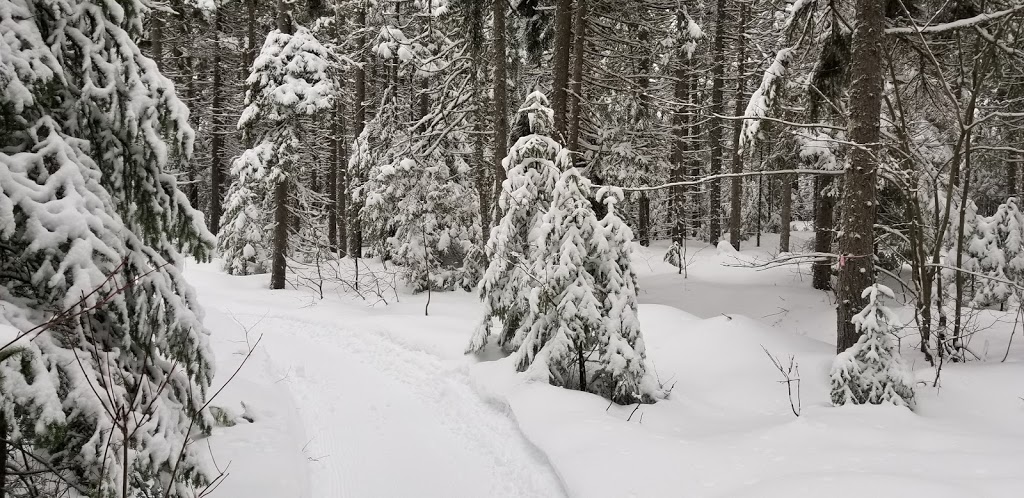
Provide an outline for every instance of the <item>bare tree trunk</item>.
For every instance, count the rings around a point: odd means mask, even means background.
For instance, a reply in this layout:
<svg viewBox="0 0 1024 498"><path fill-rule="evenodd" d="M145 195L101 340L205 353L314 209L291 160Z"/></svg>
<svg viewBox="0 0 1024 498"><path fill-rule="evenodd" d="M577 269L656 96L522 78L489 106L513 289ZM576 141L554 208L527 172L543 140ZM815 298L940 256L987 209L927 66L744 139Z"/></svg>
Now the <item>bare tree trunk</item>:
<svg viewBox="0 0 1024 498"><path fill-rule="evenodd" d="M219 232L222 210L223 195L225 180L224 161L223 157L224 141L221 115L223 111L223 98L220 35L222 15L221 9L217 9L214 15L213 38L213 54L210 117L211 140L210 147L210 191L209 228L214 234Z"/></svg>
<svg viewBox="0 0 1024 498"><path fill-rule="evenodd" d="M673 113L673 148L672 165L670 181L674 183L683 181L688 141L688 111L686 107L690 90L689 76L686 65L686 55L682 47L679 47L676 54L676 66L674 70L675 83L674 88L674 97L676 108ZM686 188L682 186L675 186L670 189L672 228L672 240L677 243L682 244L686 236L685 231ZM686 27L687 20L682 9L677 14L677 31L682 32Z"/></svg>
<svg viewBox="0 0 1024 498"><path fill-rule="evenodd" d="M256 39L256 23L256 15L257 7L256 0L245 0L246 8L246 51L244 59L245 69L246 76L256 58L258 49Z"/></svg>
<svg viewBox="0 0 1024 498"><path fill-rule="evenodd" d="M154 62L161 71L164 71L162 55L163 53L163 30L164 22L162 18L162 14L158 11L153 11L151 19L151 24L150 37L152 58Z"/></svg>
<svg viewBox="0 0 1024 498"><path fill-rule="evenodd" d="M1019 193L1017 180L1018 174L1018 161L1013 157L1013 153L1009 153L1006 162L1007 169L1006 184L1006 198L1014 197L1018 197ZM1011 138L1010 142L1012 145L1013 141Z"/></svg>
<svg viewBox="0 0 1024 498"><path fill-rule="evenodd" d="M353 139L358 139L364 129L366 122L366 72L365 65L369 63L367 59L365 47L367 42L365 34L366 24L366 2L364 1L357 11L356 18L356 29L361 30L357 42L358 60L361 64L356 65L354 69L354 100ZM352 196L354 188L359 185L363 172L349 169L347 173L348 189L348 200L347 227L348 233L346 254L353 258L361 257L362 238L359 214L363 203Z"/></svg>
<svg viewBox="0 0 1024 498"><path fill-rule="evenodd" d="M201 209L199 202L199 179L200 173L197 169L197 161L188 161L187 170L187 184L184 189L185 193L190 205L196 209ZM195 70L193 67L193 59L191 55L185 56L180 47L180 44L174 44L172 50L172 57L177 63L178 71L182 74L189 74ZM194 78L188 78L185 87L185 100L188 105L194 105L196 92ZM179 18L183 22L187 22L186 20Z"/></svg>
<svg viewBox="0 0 1024 498"><path fill-rule="evenodd" d="M475 187L479 200L479 211L482 232L486 234L491 223L491 199L493 191L491 179L493 166L485 161L486 135L486 119L487 99L485 89L485 69L490 63L481 49L485 43L486 5L481 2L470 2L471 11L467 20L469 32L467 39L474 64L471 70L473 101L477 104L473 117L473 137L472 168Z"/></svg>
<svg viewBox="0 0 1024 498"><path fill-rule="evenodd" d="M737 29L737 75L735 99L735 115L740 116L745 112L744 106L746 102L744 97L745 91L745 32L749 6L746 1L738 2L739 18ZM730 227L730 241L735 249L739 251L742 226L742 194L743 178L738 176L732 179L731 184ZM743 172L743 159L740 145L741 121L737 120L733 122L733 138L732 173L738 174Z"/></svg>
<svg viewBox="0 0 1024 498"><path fill-rule="evenodd" d="M330 158L326 186L328 197L328 246L331 253L336 253L338 249L338 176L341 159L341 132L339 124L340 113L337 108L341 105L336 103L333 113L328 117L331 121Z"/></svg>
<svg viewBox="0 0 1024 498"><path fill-rule="evenodd" d="M6 494L8 445L7 443L8 433L6 415L2 409L0 409L0 498L5 498Z"/></svg>
<svg viewBox="0 0 1024 498"><path fill-rule="evenodd" d="M349 193L347 188L349 176L348 164L349 152L346 116L347 111L343 101L336 110L337 114L335 118L338 122L338 138L339 158L337 184L338 204L336 211L337 219L337 248L339 257L347 256L348 226L349 221L347 214Z"/></svg>
<svg viewBox="0 0 1024 498"><path fill-rule="evenodd" d="M637 113L637 119L645 128L650 121L651 96L649 91L650 83L651 53L646 49L650 34L646 25L640 25L637 37L641 48L644 52L638 64L638 76L637 85L639 92L639 103ZM641 192L639 197L638 210L638 238L640 245L645 246L650 246L651 230L651 214L649 193ZM642 181L646 182L650 180L649 176L650 172L645 167L642 173Z"/></svg>
<svg viewBox="0 0 1024 498"><path fill-rule="evenodd" d="M837 293L837 352L843 352L858 341L859 333L851 320L866 304L861 292L874 282L873 254L874 238L873 228L876 211L876 180L879 161L877 157L883 82L880 62L884 55L882 48L885 24L883 0L856 0L856 11L852 44L851 74L856 75L851 86L850 104L849 139L855 144L852 148L850 166L844 174L841 223L839 279Z"/></svg>
<svg viewBox="0 0 1024 498"><path fill-rule="evenodd" d="M687 100L689 107L689 112L687 118L687 136L688 150L695 151L700 149L691 142L700 133L699 116L695 110L698 99L697 93L699 78L691 72L694 67L690 66L688 74L688 95ZM691 233L690 237L694 238L698 237L702 213L701 197L696 186L686 186L687 197L686 201L689 208L690 221L689 226ZM701 174L701 162L697 153L691 153L688 162L688 173L691 178L698 178Z"/></svg>
<svg viewBox="0 0 1024 498"><path fill-rule="evenodd" d="M554 137L558 140L564 142L567 137L567 91L569 72L569 63L572 40L571 26L572 20L572 0L557 0L555 14L553 61L552 96L551 101L554 114Z"/></svg>
<svg viewBox="0 0 1024 498"><path fill-rule="evenodd" d="M781 176L780 180L781 184L780 193L780 233L779 252L791 252L790 241L790 229L792 218L792 189L793 177L787 174Z"/></svg>
<svg viewBox="0 0 1024 498"><path fill-rule="evenodd" d="M972 133L968 128L965 132L966 135L964 142L964 156L963 183L957 233L957 245L956 268L962 268L965 243L966 207L968 202L971 182L971 151ZM955 293L953 337L953 346L959 349L959 339L962 332L962 311L964 300L964 272L955 271ZM946 345L939 344L940 348Z"/></svg>
<svg viewBox="0 0 1024 498"><path fill-rule="evenodd" d="M835 199L826 193L831 187L833 180L832 176L818 176L814 178L815 198L815 218L814 222L815 234L814 251L821 253L830 253L832 249L832 244L834 229L834 215ZM831 262L823 259L812 264L812 285L814 289L827 290L831 289Z"/></svg>
<svg viewBox="0 0 1024 498"><path fill-rule="evenodd" d="M492 22L493 32L494 60L493 89L495 114L494 119L494 189L492 199L492 205L496 205L497 196L506 177L503 160L507 154L508 125L507 82L507 71L505 33L505 15L507 4L504 0L493 0L492 5L493 18Z"/></svg>
<svg viewBox="0 0 1024 498"><path fill-rule="evenodd" d="M288 236L289 207L288 202L289 178L279 179L274 188L274 218L275 222L271 269L271 289L281 289L285 288L286 259ZM291 10L293 5L289 0L278 0L277 28L283 33L294 34L294 27ZM218 9L218 19L220 14Z"/></svg>
<svg viewBox="0 0 1024 498"><path fill-rule="evenodd" d="M331 122L331 155L328 176L328 235L330 251L340 257L344 257L346 253L346 241L347 237L345 212L347 192L346 185L346 169L347 161L344 117L346 112L344 99L339 97L333 107L329 118ZM335 5L335 29L333 34L336 42L340 43L344 37L343 28L345 24L345 18L340 5ZM340 81L339 95L344 95L345 78Z"/></svg>
<svg viewBox="0 0 1024 498"><path fill-rule="evenodd" d="M646 247L650 245L651 234L650 221L650 199L647 192L641 192L639 199L638 240L639 244Z"/></svg>
<svg viewBox="0 0 1024 498"><path fill-rule="evenodd" d="M761 243L763 227L762 228L763 209L764 175L758 176L756 219L756 247L760 247ZM760 166L763 173L764 164L762 156L761 166Z"/></svg>
<svg viewBox="0 0 1024 498"><path fill-rule="evenodd" d="M716 0L715 31L711 55L712 63L712 93L710 107L710 113L714 116L722 115L724 106L723 98L724 74L724 47L726 32L726 0ZM721 237L721 180L716 179L708 184L709 196L709 242L713 245L717 245ZM710 143L709 175L716 175L722 172L723 149L722 144L722 118L712 117L709 122L708 139Z"/></svg>
<svg viewBox="0 0 1024 498"><path fill-rule="evenodd" d="M579 143L582 108L580 98L582 91L582 80L585 55L585 46L587 15L587 0L577 0L574 22L573 58L571 90L569 105L570 115L568 149L575 153L579 153Z"/></svg>

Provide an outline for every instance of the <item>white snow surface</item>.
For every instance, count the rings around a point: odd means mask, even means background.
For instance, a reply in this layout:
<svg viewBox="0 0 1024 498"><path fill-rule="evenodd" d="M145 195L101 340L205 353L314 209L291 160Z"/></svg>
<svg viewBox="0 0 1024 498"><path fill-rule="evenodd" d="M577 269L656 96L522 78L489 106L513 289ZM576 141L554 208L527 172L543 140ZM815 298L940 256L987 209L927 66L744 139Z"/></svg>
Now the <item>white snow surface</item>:
<svg viewBox="0 0 1024 498"><path fill-rule="evenodd" d="M461 353L483 310L473 292L434 293L425 317L426 296L400 293L372 306L340 291L328 290L323 300L308 290L267 291L267 276L233 277L221 274L216 263L189 266L186 272L204 304L219 363L214 390L227 380L257 336L264 335L250 360L213 404L254 419L216 430L208 445L214 459L231 474L213 496L324 498L333 497L556 497L860 497L1017 497L1024 484L1024 338L1017 337L1003 363L1013 318L990 310L976 316L983 328L969 344L984 360L944 366L938 389L931 386L936 373L914 350L913 332L903 331L903 356L918 380L916 411L894 406L830 406L827 377L834 354L835 313L830 295L810 289L809 265L758 271L742 263L767 258L778 237L766 236L760 249L745 240L741 252L720 252L706 244L689 243L687 278L662 260L667 243L637 249L633 259L640 277L639 313L651 370L672 394L654 405L618 406L596 396L530 381L491 347L479 356ZM800 368L800 418L793 415L784 384L762 347L786 363L792 354ZM913 322L895 283L888 283L898 294L892 307L906 324ZM813 234L794 231L795 246Z"/></svg>

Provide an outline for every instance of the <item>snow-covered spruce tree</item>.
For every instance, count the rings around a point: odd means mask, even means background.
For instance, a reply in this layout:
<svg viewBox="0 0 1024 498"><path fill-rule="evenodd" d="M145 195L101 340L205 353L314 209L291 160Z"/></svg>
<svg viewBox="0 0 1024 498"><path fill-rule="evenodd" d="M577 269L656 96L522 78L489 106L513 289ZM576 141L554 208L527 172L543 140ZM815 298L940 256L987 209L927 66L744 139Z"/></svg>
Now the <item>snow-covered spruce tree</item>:
<svg viewBox="0 0 1024 498"><path fill-rule="evenodd" d="M539 282L529 293L530 315L521 323L515 342L521 343L515 354L517 369L534 374L554 385L590 390L587 364L592 350L608 344L611 329L606 327L599 288L594 276L596 256L606 254L608 246L588 198L590 183L581 177L576 168L569 168L560 177L555 185L551 204L537 228L538 255L530 271Z"/></svg>
<svg viewBox="0 0 1024 498"><path fill-rule="evenodd" d="M637 314L637 277L631 263L633 233L619 216L615 206L624 199L621 189L604 187L598 191L597 198L607 206L607 213L600 221L601 237L595 238L599 246L589 256L595 268L593 272L598 295L601 301L604 330L598 341L598 366L594 374L592 391L622 404L651 400L650 394L643 384L646 375L645 362L645 347Z"/></svg>
<svg viewBox="0 0 1024 498"><path fill-rule="evenodd" d="M901 360L898 349L891 339L892 332L902 326L899 320L891 310L884 306L883 297L894 298L892 290L882 284L874 284L863 291L862 296L869 304L851 319L861 337L853 346L837 355L831 370L831 398L834 405L892 403L899 406L913 407L914 401L913 381Z"/></svg>
<svg viewBox="0 0 1024 498"><path fill-rule="evenodd" d="M970 271L976 271L979 267L977 258L979 254L971 251L971 243L978 230L979 223L983 217L979 215L977 206L972 200L968 200L961 207L957 199L955 210L962 211L964 228L963 232L962 245L958 236L958 220L951 220L946 227L941 253L943 266L941 273L943 286L951 288L946 290L946 294L956 300L956 292L953 288L957 279L958 269L964 269Z"/></svg>
<svg viewBox="0 0 1024 498"><path fill-rule="evenodd" d="M412 2L398 10L413 18L399 26L388 24L382 27L372 50L398 73L395 82L387 90L374 125L389 130L369 138L368 179L363 189L367 205L363 210L363 225L379 254L390 258L404 269L404 277L417 293L428 289L447 290L459 286L470 288L476 285L480 271L465 263L469 254L479 252L480 236L479 200L467 160L472 155L467 134L468 97L458 90L469 77L468 61L463 58L462 45L449 39L440 28L451 16L445 2ZM425 89L417 93L401 91L405 80ZM406 116L406 101L414 111L411 122ZM447 82L431 89L430 81Z"/></svg>
<svg viewBox="0 0 1024 498"><path fill-rule="evenodd" d="M967 242L967 250L970 255L971 267L962 268L985 276L975 278L972 286L974 291L971 303L973 307L1003 306L1010 295L1011 290L1007 283L1006 267L1007 261L1000 234L1007 222L1007 207L1004 203L998 207L996 212L992 216L984 217L979 217L972 237Z"/></svg>
<svg viewBox="0 0 1024 498"><path fill-rule="evenodd" d="M283 2L277 29L269 33L259 54L253 63L247 82L246 106L238 123L246 142L254 145L242 154L232 168L233 180L228 192L229 205L220 234L221 250L228 262L228 271L238 271L235 261L239 258L243 267L266 267L266 262L248 261L260 256L260 251L249 242L259 220L248 221L250 211L256 208L255 201L263 213L274 213L273 220L263 225L263 240L273 240L271 255L271 288L283 288L287 245L289 200L296 188L300 165L300 150L304 139L303 118L331 109L335 85L329 74L328 52L307 28L295 26L291 18L289 2Z"/></svg>
<svg viewBox="0 0 1024 498"><path fill-rule="evenodd" d="M0 399L5 437L0 449L8 458L0 487L13 496L193 496L212 477L191 437L209 430L211 419L202 409L213 372L213 358L195 294L181 276L185 253L206 261L215 241L195 212L168 172L191 156L193 133L187 123L188 111L176 96L173 86L138 48L143 18L154 6L147 0L100 4L78 0L3 0L0 4L0 223Z"/></svg>
<svg viewBox="0 0 1024 498"><path fill-rule="evenodd" d="M403 168L402 159L411 153L411 138L407 128L399 123L399 106L394 104L396 88L385 89L379 103L379 111L355 140L347 170L367 180L353 189L351 195L363 205L359 215L364 242L369 244L372 255L389 260L393 255L387 239L394 233L399 200L403 194L413 187L415 179L410 168Z"/></svg>
<svg viewBox="0 0 1024 498"><path fill-rule="evenodd" d="M395 262L406 269L406 279L416 293L429 289L448 290L460 285L470 290L476 283L476 279L467 273L466 259L480 240L480 224L477 194L469 182L470 176L469 167L457 153L466 151L464 147L441 150L437 148L416 159L403 159L397 168L407 171L413 182L398 201L396 215L394 219L395 233L389 240ZM454 140L463 145L464 141Z"/></svg>
<svg viewBox="0 0 1024 498"><path fill-rule="evenodd" d="M1024 214L1021 210L1015 197L1007 199L1004 223L1000 228L1000 238L1006 260L1006 273L1008 278L1019 285L1024 284Z"/></svg>
<svg viewBox="0 0 1024 498"><path fill-rule="evenodd" d="M530 133L518 139L503 162L507 176L503 182L497 210L504 214L491 231L486 248L489 263L478 288L485 308L483 320L476 330L466 352L479 351L485 347L491 332L493 319L498 318L502 323L502 330L498 338L498 344L508 350L515 350L519 345L515 339L517 331L530 311L523 297L530 294L536 283L530 273L532 262L537 260L537 252L541 243L538 231L542 218L550 206L552 193L561 171L568 169L571 164L568 152L550 136L553 129L553 113L545 96L539 92L532 92L517 113L517 122L528 124Z"/></svg>
<svg viewBox="0 0 1024 498"><path fill-rule="evenodd" d="M224 262L224 270L231 275L247 275L268 272L271 255L271 232L272 222L269 215L272 209L267 181L267 165L272 163L273 147L268 144L261 144L257 148L245 150L242 155L235 159L230 172L233 179L224 205L225 211L225 222L219 235L218 244L220 255Z"/></svg>
<svg viewBox="0 0 1024 498"><path fill-rule="evenodd" d="M622 199L620 189L602 189L598 196L608 204L608 213L600 223L594 213L589 197L591 185L574 167L562 174L555 186L552 203L538 230L539 251L531 272L538 283L530 295L531 313L517 332L517 341L521 344L515 354L517 368L559 386L573 387L603 396L621 404L652 402L654 389L645 385L644 345L637 318L636 279L630 260L631 231L617 216L614 205Z"/></svg>

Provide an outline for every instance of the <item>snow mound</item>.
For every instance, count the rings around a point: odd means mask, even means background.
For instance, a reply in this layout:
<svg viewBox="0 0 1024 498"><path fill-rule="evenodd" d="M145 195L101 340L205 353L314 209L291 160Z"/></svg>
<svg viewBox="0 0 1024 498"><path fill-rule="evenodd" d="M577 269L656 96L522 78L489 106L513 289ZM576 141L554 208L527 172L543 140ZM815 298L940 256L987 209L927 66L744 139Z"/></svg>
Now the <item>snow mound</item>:
<svg viewBox="0 0 1024 498"><path fill-rule="evenodd" d="M725 240L720 240L717 247L718 254L723 255L734 254L738 254L738 251L734 248L730 242Z"/></svg>
<svg viewBox="0 0 1024 498"><path fill-rule="evenodd" d="M766 325L741 315L718 316L702 320L668 306L642 305L639 313L648 350L649 370L672 394L654 405L619 406L593 395L555 387L520 376L508 359L481 363L470 367L470 376L480 394L508 407L527 438L545 453L571 496L603 497L738 496L779 497L850 496L1016 496L1024 480L1019 471L1024 457L1016 448L1021 442L1019 431L1004 428L983 428L974 414L941 420L933 403L952 403L956 400L922 400L929 417L895 406L831 407L826 380L835 346ZM764 350L787 366L791 354L799 367L800 387L790 399L787 386Z"/></svg>

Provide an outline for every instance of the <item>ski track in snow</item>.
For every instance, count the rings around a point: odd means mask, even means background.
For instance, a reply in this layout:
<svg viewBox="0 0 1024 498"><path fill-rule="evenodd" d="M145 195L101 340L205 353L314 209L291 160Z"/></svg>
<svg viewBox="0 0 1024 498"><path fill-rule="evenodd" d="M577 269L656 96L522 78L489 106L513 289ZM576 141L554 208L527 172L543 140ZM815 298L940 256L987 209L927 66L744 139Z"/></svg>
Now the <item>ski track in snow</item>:
<svg viewBox="0 0 1024 498"><path fill-rule="evenodd" d="M565 496L564 488L544 455L526 440L508 411L482 399L468 381L468 364L409 348L387 337L384 330L348 329L344 323L317 322L290 316L263 316L256 332L265 334L263 344L273 363L274 375L287 385L295 399L309 442L303 442L312 478L312 498L417 496L424 497L532 497ZM238 314L259 319L259 314Z"/></svg>

